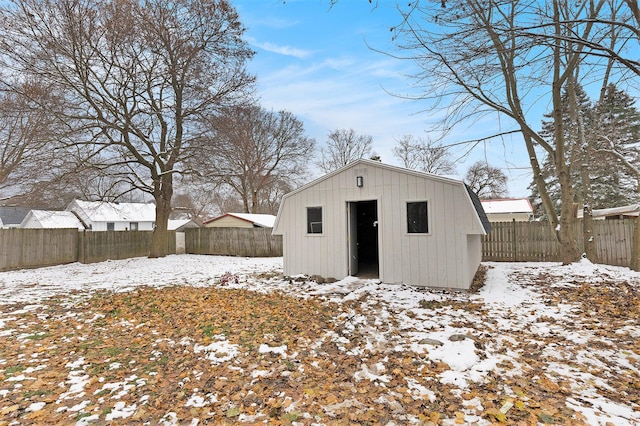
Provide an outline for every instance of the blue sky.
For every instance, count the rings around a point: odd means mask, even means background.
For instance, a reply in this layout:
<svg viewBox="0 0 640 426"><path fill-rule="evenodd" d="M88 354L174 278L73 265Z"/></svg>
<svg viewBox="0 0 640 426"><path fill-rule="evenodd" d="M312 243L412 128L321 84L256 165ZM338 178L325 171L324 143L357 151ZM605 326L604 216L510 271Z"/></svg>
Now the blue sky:
<svg viewBox="0 0 640 426"><path fill-rule="evenodd" d="M371 49L392 53L397 52L392 42L390 28L399 22L400 16L395 7L395 1L379 1L375 8L366 0L341 0L331 8L329 0L232 0L240 15L241 20L247 28L246 38L257 53L249 65L249 70L258 77L258 93L262 105L269 109L289 111L304 121L307 133L322 146L331 130L352 128L359 134L367 134L373 137L373 147L385 163L400 165L391 152L397 138L406 134L428 139L429 122L437 121L439 117L428 111L428 105L391 95L411 93L411 80L405 77L411 73L412 62L393 58ZM486 160L492 165L502 168L509 178L509 196L524 197L529 195L527 187L531 179L524 144L519 138L512 141L496 141L477 147L457 165L458 178L462 178L469 166L477 160ZM491 134L486 130L496 126L495 122L486 121L473 124L475 128L461 128L449 135L442 143L451 144L471 139L480 134ZM454 158L462 157L466 151L452 150Z"/></svg>

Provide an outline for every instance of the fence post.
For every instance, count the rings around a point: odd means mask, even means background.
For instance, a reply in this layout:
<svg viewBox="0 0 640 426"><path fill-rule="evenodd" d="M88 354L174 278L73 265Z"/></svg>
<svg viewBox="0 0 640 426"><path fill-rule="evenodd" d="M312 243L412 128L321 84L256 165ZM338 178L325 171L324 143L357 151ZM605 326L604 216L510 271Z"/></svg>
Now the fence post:
<svg viewBox="0 0 640 426"><path fill-rule="evenodd" d="M513 261L516 262L518 261L518 254L517 243L516 228L517 230L516 224L516 220L512 218L512 241L513 257Z"/></svg>

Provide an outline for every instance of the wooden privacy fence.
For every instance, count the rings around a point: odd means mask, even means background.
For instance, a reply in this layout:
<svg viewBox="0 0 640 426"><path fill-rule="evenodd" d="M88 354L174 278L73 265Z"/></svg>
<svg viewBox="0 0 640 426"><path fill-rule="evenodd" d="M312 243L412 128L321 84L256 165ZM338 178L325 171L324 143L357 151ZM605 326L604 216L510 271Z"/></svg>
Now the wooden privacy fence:
<svg viewBox="0 0 640 426"><path fill-rule="evenodd" d="M493 222L491 232L482 238L482 253L484 261L508 261L512 262L543 261L556 262L561 261L560 252L560 245L556 238L555 233L547 222L514 222ZM597 263L621 266L629 266L631 257L631 249L635 220L599 220L594 222L594 232L596 244ZM577 221L574 225L574 234L577 240L579 249L584 252L584 244L581 221Z"/></svg>
<svg viewBox="0 0 640 426"><path fill-rule="evenodd" d="M275 257L282 256L282 235L271 235L272 228L221 228L194 228L186 230L186 253L193 254L222 255L257 257Z"/></svg>
<svg viewBox="0 0 640 426"><path fill-rule="evenodd" d="M87 231L79 233L78 254L78 261L82 263L92 263L104 261L109 259L114 260L145 256L149 255L151 240L153 231L96 231L94 232ZM167 245L168 253L172 254L176 254L176 242L175 231L167 231Z"/></svg>
<svg viewBox="0 0 640 426"><path fill-rule="evenodd" d="M0 229L0 271L49 266L74 262L89 263L134 257L148 256L152 231L132 231L80 232L76 229ZM167 231L167 241L169 253L175 253L175 231Z"/></svg>
<svg viewBox="0 0 640 426"><path fill-rule="evenodd" d="M0 229L0 271L27 268L33 268L75 262L77 258L77 249L79 234L78 229Z"/></svg>

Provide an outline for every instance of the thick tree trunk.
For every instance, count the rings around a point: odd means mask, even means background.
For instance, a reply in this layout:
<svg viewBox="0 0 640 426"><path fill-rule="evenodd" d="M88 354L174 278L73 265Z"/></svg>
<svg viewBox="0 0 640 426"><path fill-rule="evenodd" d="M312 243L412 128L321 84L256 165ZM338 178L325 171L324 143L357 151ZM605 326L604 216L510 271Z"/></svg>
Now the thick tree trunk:
<svg viewBox="0 0 640 426"><path fill-rule="evenodd" d="M585 253L587 259L594 263L598 262L597 255L593 219L592 213L593 207L593 198L588 167L585 160L581 166L581 178L583 189L583 214L582 225Z"/></svg>
<svg viewBox="0 0 640 426"><path fill-rule="evenodd" d="M558 236L561 247L561 258L563 264L570 264L580 259L580 254L574 234L573 229L575 214L573 199L573 191L571 185L570 177L566 168L559 172L558 176L561 188L561 212L559 222Z"/></svg>
<svg viewBox="0 0 640 426"><path fill-rule="evenodd" d="M591 184L589 167L593 149L590 139L586 138L582 113L578 103L576 91L576 79L573 74L570 78L568 87L569 101L570 101L569 108L571 119L574 123L576 128L576 135L577 139L574 143L574 151L579 159L580 167L580 177L582 185L582 207L583 211L582 228L585 253L586 257L593 263L597 262L596 242L594 233L592 212L593 206L593 196ZM571 158L576 158L573 154Z"/></svg>
<svg viewBox="0 0 640 426"><path fill-rule="evenodd" d="M568 264L579 260L580 254L573 233L574 214L573 201L573 189L570 176L570 170L567 164L566 155L566 147L562 93L563 84L567 81L567 77L571 75L575 69L577 62L571 61L566 63L566 69L561 70L564 61L562 57L563 49L561 41L563 37L562 14L559 10L563 3L558 0L553 0L553 16L556 37L553 49L553 76L552 91L553 113L555 147L554 160L561 193L561 211L559 221L558 237L561 248L561 257L563 264Z"/></svg>
<svg viewBox="0 0 640 426"><path fill-rule="evenodd" d="M532 138L528 133L523 130L523 134L533 173L533 179L536 185L546 213L548 218L548 221L552 229L555 231L559 224L558 218L555 210L553 206L553 203L547 190L546 183L542 175L540 167Z"/></svg>
<svg viewBox="0 0 640 426"><path fill-rule="evenodd" d="M161 176L154 184L155 188L154 195L156 206L156 224L153 232L149 256L151 258L165 257L169 251L168 230L168 222L171 211L171 201L173 193L172 173L168 173Z"/></svg>

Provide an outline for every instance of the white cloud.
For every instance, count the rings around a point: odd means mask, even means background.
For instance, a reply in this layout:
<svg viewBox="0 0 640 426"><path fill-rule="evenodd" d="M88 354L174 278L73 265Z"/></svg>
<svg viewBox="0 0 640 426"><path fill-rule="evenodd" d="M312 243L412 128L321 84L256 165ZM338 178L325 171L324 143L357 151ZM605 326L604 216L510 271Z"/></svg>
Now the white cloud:
<svg viewBox="0 0 640 426"><path fill-rule="evenodd" d="M247 41L252 45L256 47L269 52L278 54L286 56L297 57L295 58L303 59L311 55L312 52L308 50L300 49L288 46L283 46L277 45L273 43L267 42L260 42L252 38L247 37Z"/></svg>

